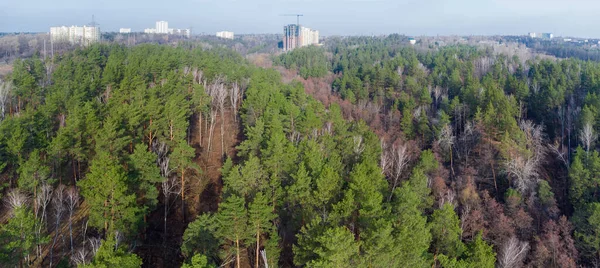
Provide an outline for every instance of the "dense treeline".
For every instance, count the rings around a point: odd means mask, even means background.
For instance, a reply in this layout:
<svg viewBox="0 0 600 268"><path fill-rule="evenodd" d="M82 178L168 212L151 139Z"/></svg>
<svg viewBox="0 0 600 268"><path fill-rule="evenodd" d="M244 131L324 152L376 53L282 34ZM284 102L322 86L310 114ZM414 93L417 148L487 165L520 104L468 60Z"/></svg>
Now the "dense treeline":
<svg viewBox="0 0 600 268"><path fill-rule="evenodd" d="M450 46L442 48L418 50L400 45L395 35L382 39L359 38L341 39L327 45L332 55L330 65L335 78L332 84L333 92L368 113L345 112L364 119L378 133L383 133L382 144L402 145L384 147L380 166L388 179L407 178L401 171L397 178L395 167L389 163L403 158L396 156L399 148L412 147L431 150L441 165L437 173L428 179L435 201L433 207L442 209L450 203L459 215L461 241L472 241L478 232L494 249L500 267L529 266L573 267L577 265L592 266L598 262L597 223L595 219L598 210L595 180L598 148L595 142L598 131L598 86L599 63L570 59L556 61L535 59L527 61L465 46ZM437 262L443 266L455 265L437 256ZM394 135L399 128L403 135ZM430 218L437 214L425 212Z"/></svg>
<svg viewBox="0 0 600 268"><path fill-rule="evenodd" d="M502 38L509 42L516 42L523 43L528 47L533 49L538 52L555 56L561 58L573 58L588 61L600 61L600 50L597 46L597 40L591 40L584 42L580 41L576 42L571 42L560 40L548 40L536 38L510 37Z"/></svg>
<svg viewBox="0 0 600 268"><path fill-rule="evenodd" d="M2 120L0 124L0 160L8 207L5 215L12 215L2 228L0 258L7 264L55 266L60 260L78 265L133 267L141 265L141 259L128 253L147 224L146 217L150 212L158 209L158 196L180 195L182 203L180 207L185 214L186 181L200 180L202 172L192 160L196 157L194 148L188 143L191 116L210 118L213 131L215 117L224 117L214 112L217 105L214 100L218 94L225 96L229 86L248 77L251 70L240 56L227 50L216 50L207 51L183 47L173 48L165 46L143 45L132 48L99 45L69 53L55 60L54 71L48 76L48 63L38 58L15 61L13 73L1 88ZM166 222L166 211L171 204L163 201Z"/></svg>
<svg viewBox="0 0 600 268"><path fill-rule="evenodd" d="M310 77L322 77L326 75L328 70L328 62L324 55L325 51L324 49L316 46L309 46L297 49L296 49L272 58L275 65L283 66L288 69L292 69L297 70L299 75L306 79Z"/></svg>
<svg viewBox="0 0 600 268"><path fill-rule="evenodd" d="M395 34L386 38L334 38L324 47L301 48L274 58L275 63L297 71L305 78L332 81L330 93L340 101L324 104L305 93L301 82L283 83L278 71L249 66L239 54L222 48L201 49L189 42L173 47L148 44L132 47L98 45L68 53L50 62L37 57L15 61L13 73L0 86L0 166L5 207L0 236L0 258L6 265L109 267L152 266L175 247L181 247L172 258L182 257L184 267L349 267L561 267L592 266L600 261L598 182L600 159L596 138L600 125L600 64L575 60L524 60L466 46L453 46L418 50L404 45L407 38ZM227 122L239 125L243 133L237 141L225 141ZM140 248L155 239L164 256L149 256ZM212 174L217 174L217 197L203 194ZM177 239L172 239L174 221L188 227ZM218 204L202 211L195 201ZM235 154L226 149L226 143L237 143ZM207 159L213 159L210 165L199 165ZM159 234L148 231L158 225Z"/></svg>

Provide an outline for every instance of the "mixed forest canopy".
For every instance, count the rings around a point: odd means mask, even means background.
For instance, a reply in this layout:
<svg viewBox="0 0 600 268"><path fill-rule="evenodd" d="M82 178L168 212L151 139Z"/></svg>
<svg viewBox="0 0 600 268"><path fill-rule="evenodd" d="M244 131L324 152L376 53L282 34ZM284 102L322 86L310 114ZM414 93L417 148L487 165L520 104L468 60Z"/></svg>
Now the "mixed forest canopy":
<svg viewBox="0 0 600 268"><path fill-rule="evenodd" d="M471 46L412 47L403 36L394 35L384 38L356 37L331 39L322 47L307 47L271 57L277 69L257 67L235 52L221 47L207 48L187 41L174 46L146 44L129 47L118 45L94 45L44 59L36 52L31 58L14 61L12 74L0 81L0 173L3 205L0 211L0 261L4 266L95 267L584 267L600 264L600 155L596 141L600 125L600 64L576 59L521 58Z"/></svg>

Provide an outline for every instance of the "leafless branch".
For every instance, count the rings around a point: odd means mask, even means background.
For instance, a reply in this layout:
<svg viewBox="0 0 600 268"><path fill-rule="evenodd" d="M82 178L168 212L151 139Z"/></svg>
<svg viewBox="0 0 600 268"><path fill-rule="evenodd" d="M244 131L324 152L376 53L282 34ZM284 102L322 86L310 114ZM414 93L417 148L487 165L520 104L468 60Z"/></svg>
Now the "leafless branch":
<svg viewBox="0 0 600 268"><path fill-rule="evenodd" d="M580 133L580 138L582 142L586 148L586 152L589 152L589 150L592 144L596 139L596 135L595 134L592 126L590 122L586 122L584 126Z"/></svg>
<svg viewBox="0 0 600 268"><path fill-rule="evenodd" d="M498 267L505 268L512 268L521 267L523 263L522 263L527 254L529 250L529 243L524 241L518 241L520 240L513 236L504 243L501 248L499 253L498 260Z"/></svg>
<svg viewBox="0 0 600 268"><path fill-rule="evenodd" d="M7 202L10 207L10 208L14 209L22 207L26 205L28 200L27 201L27 196L19 190L17 189L13 189L7 196L6 202Z"/></svg>

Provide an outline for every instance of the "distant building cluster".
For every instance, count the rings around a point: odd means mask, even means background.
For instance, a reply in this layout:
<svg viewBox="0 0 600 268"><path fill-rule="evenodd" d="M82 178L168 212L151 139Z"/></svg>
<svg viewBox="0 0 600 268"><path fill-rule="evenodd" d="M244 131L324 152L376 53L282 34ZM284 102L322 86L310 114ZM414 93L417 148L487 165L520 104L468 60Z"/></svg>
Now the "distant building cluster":
<svg viewBox="0 0 600 268"><path fill-rule="evenodd" d="M551 33L540 33L530 32L528 37L535 38L550 39L554 38L554 35Z"/></svg>
<svg viewBox="0 0 600 268"><path fill-rule="evenodd" d="M288 51L297 48L312 45L319 45L319 31L315 30L295 24L291 24L284 27L283 48L284 51Z"/></svg>
<svg viewBox="0 0 600 268"><path fill-rule="evenodd" d="M74 44L88 45L99 41L101 34L99 27L91 26L69 26L71 27L63 26L57 27L51 27L50 32L51 40L54 42L68 42Z"/></svg>
<svg viewBox="0 0 600 268"><path fill-rule="evenodd" d="M131 33L131 28L120 28L119 33Z"/></svg>
<svg viewBox="0 0 600 268"><path fill-rule="evenodd" d="M227 39L234 39L234 34L233 32L225 31L219 31L221 32L217 32L216 35L217 37Z"/></svg>
<svg viewBox="0 0 600 268"><path fill-rule="evenodd" d="M157 21L155 27L156 28L146 28L143 33L154 34L163 34L176 35L190 37L191 34L190 29L177 29L169 28L168 26L168 22L166 21Z"/></svg>

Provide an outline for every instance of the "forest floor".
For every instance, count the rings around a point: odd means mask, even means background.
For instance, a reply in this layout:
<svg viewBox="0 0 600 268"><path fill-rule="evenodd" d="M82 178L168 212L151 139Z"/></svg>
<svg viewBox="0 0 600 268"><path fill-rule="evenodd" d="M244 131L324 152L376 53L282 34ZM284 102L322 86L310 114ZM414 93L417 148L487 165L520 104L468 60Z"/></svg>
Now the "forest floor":
<svg viewBox="0 0 600 268"><path fill-rule="evenodd" d="M196 151L195 163L201 168L200 172L188 177L186 189L185 216L181 207L180 196L176 196L179 201L174 201L167 217L167 229L165 243L162 242L165 237L164 226L164 196L160 196L157 209L148 215L148 225L142 239L142 244L137 245L135 252L143 259L144 267L180 267L184 259L180 251L184 232L188 224L194 220L199 214L209 212L217 212L222 187L221 168L227 155L235 158L237 146L242 138L240 122L238 118L234 119L232 110L226 110L223 119L218 115L214 128L211 150L207 152L208 146L209 128L206 124L206 118L203 118L201 127L196 114L190 119L190 144ZM221 141L223 141L223 149L225 154L221 155ZM221 134L221 125L224 121L223 132Z"/></svg>
<svg viewBox="0 0 600 268"><path fill-rule="evenodd" d="M66 215L58 229L53 231L48 235L50 240L49 242L41 247L41 253L40 257L35 258L31 267L51 267L50 262L52 262L52 267L56 266L64 256L70 256L70 240L72 235L74 245L80 245L85 244L83 240L90 228L87 228L87 217L90 208L84 201L73 214L72 219L72 234L70 231L68 221L68 214ZM48 223L52 224L53 220L50 214L48 217ZM56 241L53 248L53 241L56 237ZM73 250L79 250L79 248L74 248Z"/></svg>

